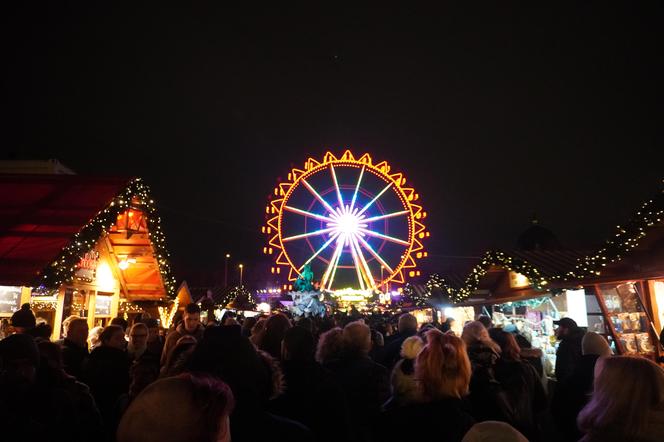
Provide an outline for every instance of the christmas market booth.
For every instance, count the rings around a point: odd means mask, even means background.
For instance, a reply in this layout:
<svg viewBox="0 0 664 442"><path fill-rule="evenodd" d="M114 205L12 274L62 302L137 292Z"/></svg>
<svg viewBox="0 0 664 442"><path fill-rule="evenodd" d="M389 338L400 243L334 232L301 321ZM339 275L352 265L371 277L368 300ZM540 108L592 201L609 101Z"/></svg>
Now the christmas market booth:
<svg viewBox="0 0 664 442"><path fill-rule="evenodd" d="M607 327L602 310L593 292L587 291L576 282L560 280L559 276L578 264L587 254L579 251L559 250L544 251L540 250L527 251L517 250L509 252L491 251L481 257L465 277L450 275L440 276L432 275L426 285L444 291L454 301L454 307L449 311L448 316L462 315L467 318L467 311L457 312L459 308L473 307L476 316L485 315L491 318L494 326L518 332L528 340L533 347L541 349L545 357L545 366L548 375L552 377L555 364L556 342L553 321L565 317L571 317L580 326L604 335L613 347L617 349L614 338Z"/></svg>
<svg viewBox="0 0 664 442"><path fill-rule="evenodd" d="M654 360L664 355L660 336L664 325L664 189L643 204L626 223L617 227L614 233L599 250L587 256L561 278L582 286L587 292L595 295L603 315L607 318L606 329L615 338L618 354L637 354Z"/></svg>
<svg viewBox="0 0 664 442"><path fill-rule="evenodd" d="M664 326L664 192L660 192L643 204L625 224L617 227L615 232L599 250L589 253L568 250L494 251L486 253L460 283L458 277L432 275L427 284L449 294L457 306L474 306L477 315L485 314L491 317L495 325L517 329L531 340L532 345L541 348L551 363L555 365L555 340L552 321L564 317L571 317L580 326L604 336L616 354L640 355L655 360L664 354L659 336Z"/></svg>
<svg viewBox="0 0 664 442"><path fill-rule="evenodd" d="M172 303L175 287L159 217L147 186L139 179L89 177L74 175L0 175L0 210L3 226L0 230L0 316L10 316L24 303L29 302L39 321L45 321L53 327L53 339L60 338L62 321L69 315L78 315L87 318L90 327L107 324L112 317L121 316L128 318L146 311L158 318L158 307Z"/></svg>

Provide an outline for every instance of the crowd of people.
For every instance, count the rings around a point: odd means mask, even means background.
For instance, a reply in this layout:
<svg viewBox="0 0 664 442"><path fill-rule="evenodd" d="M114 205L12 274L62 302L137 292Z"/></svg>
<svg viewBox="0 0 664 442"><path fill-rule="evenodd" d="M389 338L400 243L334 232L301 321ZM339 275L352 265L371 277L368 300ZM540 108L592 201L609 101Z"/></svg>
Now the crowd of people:
<svg viewBox="0 0 664 442"><path fill-rule="evenodd" d="M87 319L73 316L63 321L63 340L50 342L50 330L38 327L28 305L13 315L10 334L0 341L0 436L1 440L140 441L429 441L664 441L664 369L648 359L613 355L605 337L581 330L571 318L558 321L559 344L555 382L543 374L541 357L520 334L493 327L488 316L465 324L460 337L451 330L449 322L419 325L412 314L363 316L355 311L323 318L292 318L283 313L245 318L229 314L219 320L202 323L199 305L189 304L171 330L161 330L158 321L145 315L130 324L118 317L107 326L88 330Z"/></svg>

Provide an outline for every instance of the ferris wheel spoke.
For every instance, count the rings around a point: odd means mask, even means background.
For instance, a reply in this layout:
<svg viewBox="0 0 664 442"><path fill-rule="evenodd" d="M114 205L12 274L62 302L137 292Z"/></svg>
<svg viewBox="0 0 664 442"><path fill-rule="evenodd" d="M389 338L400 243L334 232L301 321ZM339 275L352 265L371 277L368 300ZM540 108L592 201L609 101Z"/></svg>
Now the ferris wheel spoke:
<svg viewBox="0 0 664 442"><path fill-rule="evenodd" d="M396 212L373 217L364 219L361 221L366 222L372 222L380 220L394 217L404 215L411 213L407 210Z"/></svg>
<svg viewBox="0 0 664 442"><path fill-rule="evenodd" d="M392 186L392 183L389 183L386 187L381 190L373 199L358 212L357 216L361 215L367 210Z"/></svg>
<svg viewBox="0 0 664 442"><path fill-rule="evenodd" d="M380 264L391 273L393 273L393 270L382 258L371 246L366 240L359 235L356 235L357 240L361 243Z"/></svg>
<svg viewBox="0 0 664 442"><path fill-rule="evenodd" d="M330 168L333 180L335 187L338 200L340 209L341 208L345 207L344 206L343 200L338 182L336 175L335 170L332 164L330 164Z"/></svg>
<svg viewBox="0 0 664 442"><path fill-rule="evenodd" d="M302 182L305 186L320 203L331 213L335 213L334 209L332 208L328 202L324 200L318 192L304 179L301 179Z"/></svg>
<svg viewBox="0 0 664 442"><path fill-rule="evenodd" d="M340 251L336 258L329 281L328 289L331 289L339 262L342 253Z"/></svg>
<svg viewBox="0 0 664 442"><path fill-rule="evenodd" d="M362 263L360 261L359 257L352 241L351 242L350 247L355 269L357 274L358 280L360 284L362 290L366 289L363 273Z"/></svg>
<svg viewBox="0 0 664 442"><path fill-rule="evenodd" d="M370 288L376 287L376 284L368 264L360 247L357 240L356 235L354 235L352 239L353 240L353 244L360 259L360 261L364 269L364 275Z"/></svg>
<svg viewBox="0 0 664 442"><path fill-rule="evenodd" d="M364 234L370 236L375 237L389 241L398 244L406 246L408 246L411 244L409 242L401 239L386 235L376 232L363 228L360 228L359 231Z"/></svg>
<svg viewBox="0 0 664 442"><path fill-rule="evenodd" d="M337 238L337 242L335 250L330 261L326 270L323 275L321 282L321 286L324 288L326 287L328 279L331 274L333 269L336 269L337 263L338 265L339 256L342 252L345 240L345 235L339 235Z"/></svg>
<svg viewBox="0 0 664 442"><path fill-rule="evenodd" d="M364 169L365 171L365 166L363 166L360 173L355 189L351 203L349 212L352 213L355 205L357 194L363 177Z"/></svg>
<svg viewBox="0 0 664 442"><path fill-rule="evenodd" d="M330 222L334 221L332 218L314 213L304 210L289 206L284 206L284 209L291 212L299 214L316 219L323 221Z"/></svg>
<svg viewBox="0 0 664 442"><path fill-rule="evenodd" d="M310 258L298 269L298 273L300 271L308 264L314 259L333 242L339 235L339 233L334 233Z"/></svg>
<svg viewBox="0 0 664 442"><path fill-rule="evenodd" d="M317 236L332 232L333 231L337 229L334 227L329 227L331 228L322 229L315 231L289 237L283 238L282 241L285 242L296 240L313 236Z"/></svg>

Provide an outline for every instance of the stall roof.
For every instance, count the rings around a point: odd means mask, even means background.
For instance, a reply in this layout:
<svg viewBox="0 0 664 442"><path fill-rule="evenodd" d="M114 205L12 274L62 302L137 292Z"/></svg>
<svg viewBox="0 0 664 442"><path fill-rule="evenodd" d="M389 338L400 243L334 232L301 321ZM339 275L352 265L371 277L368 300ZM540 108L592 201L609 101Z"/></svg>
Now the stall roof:
<svg viewBox="0 0 664 442"><path fill-rule="evenodd" d="M41 271L51 263L79 230L109 204L109 202L129 184L131 178L110 177L110 178L75 175L0 175L0 285L31 285Z"/></svg>

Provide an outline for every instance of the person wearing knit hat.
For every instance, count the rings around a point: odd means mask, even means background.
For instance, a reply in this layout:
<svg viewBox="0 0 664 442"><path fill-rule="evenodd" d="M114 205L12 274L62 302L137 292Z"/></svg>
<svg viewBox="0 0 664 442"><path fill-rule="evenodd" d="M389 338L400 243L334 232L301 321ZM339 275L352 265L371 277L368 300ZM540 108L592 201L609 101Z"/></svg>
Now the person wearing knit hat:
<svg viewBox="0 0 664 442"><path fill-rule="evenodd" d="M461 442L528 442L524 435L508 424L503 422L495 421L485 421L474 425L473 425L463 438Z"/></svg>
<svg viewBox="0 0 664 442"><path fill-rule="evenodd" d="M583 335L581 342L582 354L571 376L556 387L556 392L553 398L551 409L556 425L569 440L578 440L583 435L578 429L576 419L578 414L588 402L589 397L593 390L594 370L598 358L611 357L612 353L605 337L593 332L588 332Z"/></svg>
<svg viewBox="0 0 664 442"><path fill-rule="evenodd" d="M600 357L612 356L612 351L606 339L600 335L594 332L587 332L582 339L582 355L596 355Z"/></svg>
<svg viewBox="0 0 664 442"><path fill-rule="evenodd" d="M36 319L33 313L30 308L30 303L26 303L21 306L20 310L16 311L11 318L11 324L14 328L17 333L26 333L32 329L36 326Z"/></svg>
<svg viewBox="0 0 664 442"><path fill-rule="evenodd" d="M424 346L424 342L419 336L415 335L407 338L402 342L401 353L401 358L393 368L390 379L392 396L385 405L386 408L405 405L419 401L419 392L417 384L414 374L414 364L417 356Z"/></svg>

